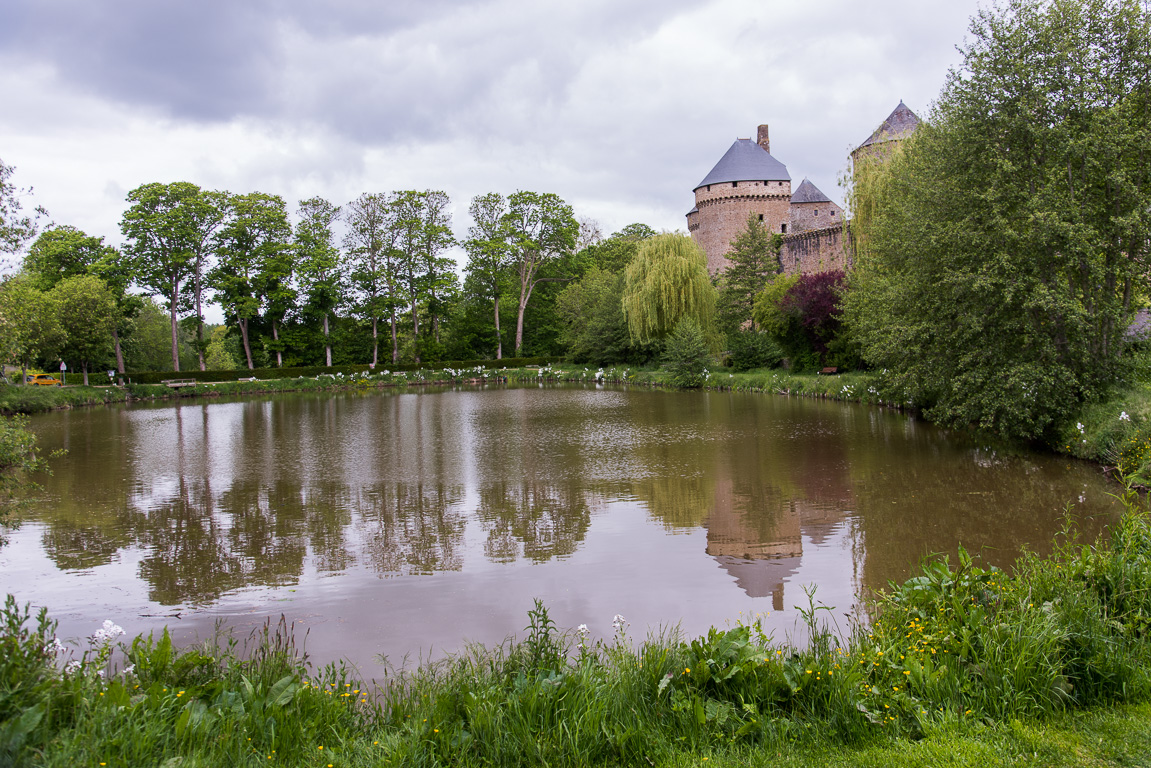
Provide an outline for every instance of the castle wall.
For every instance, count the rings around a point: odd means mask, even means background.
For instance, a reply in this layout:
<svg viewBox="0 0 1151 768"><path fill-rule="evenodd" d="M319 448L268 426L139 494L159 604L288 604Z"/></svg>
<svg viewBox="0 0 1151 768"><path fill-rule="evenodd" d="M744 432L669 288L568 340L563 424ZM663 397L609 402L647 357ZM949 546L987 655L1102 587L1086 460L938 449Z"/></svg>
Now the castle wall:
<svg viewBox="0 0 1151 768"><path fill-rule="evenodd" d="M789 182L742 181L734 188L731 183L713 184L710 190L703 186L695 193L698 212L688 216L688 230L707 254L708 271L713 276L728 266L727 254L735 237L744 230L749 216L753 214L762 215L765 224L771 232L782 232L781 226L788 223L791 191Z"/></svg>
<svg viewBox="0 0 1151 768"><path fill-rule="evenodd" d="M785 274L808 274L836 270L849 271L851 263L844 224L840 223L818 229L813 229L798 233L785 235L780 254L780 258Z"/></svg>
<svg viewBox="0 0 1151 768"><path fill-rule="evenodd" d="M790 208L790 224L788 228L788 234L804 232L809 230L820 229L842 223L843 219L843 211L838 205L829 201L822 202L802 203L792 202Z"/></svg>

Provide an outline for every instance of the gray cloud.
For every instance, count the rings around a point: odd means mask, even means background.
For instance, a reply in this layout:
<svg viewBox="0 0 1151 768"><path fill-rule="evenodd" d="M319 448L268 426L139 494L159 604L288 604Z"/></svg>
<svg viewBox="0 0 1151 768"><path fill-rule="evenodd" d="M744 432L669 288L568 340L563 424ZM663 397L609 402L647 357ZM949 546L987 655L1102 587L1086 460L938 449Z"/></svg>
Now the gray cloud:
<svg viewBox="0 0 1151 768"><path fill-rule="evenodd" d="M608 232L641 217L657 227L682 227L693 188L737 136L752 136L758 123L771 124L773 151L797 179L807 176L834 198L848 148L864 139L901 98L922 115L938 92L977 0L940 5L898 0L879 5L832 0L818 7L774 0L592 0L576 3L499 0L386 3L370 0L323 3L207 0L193 4L137 0L10 0L0 8L0 84L11 109L0 115L6 160L15 146L27 154L10 158L40 191L67 202L49 206L61 221L107 220L100 234L114 233L119 213L109 193L151 181L184 178L208 187L277 192L292 200L321 193L340 203L366 190L434 187L449 190L461 212L470 197L491 190L538 189L556 192L602 220ZM107 209L77 209L84 189Z"/></svg>

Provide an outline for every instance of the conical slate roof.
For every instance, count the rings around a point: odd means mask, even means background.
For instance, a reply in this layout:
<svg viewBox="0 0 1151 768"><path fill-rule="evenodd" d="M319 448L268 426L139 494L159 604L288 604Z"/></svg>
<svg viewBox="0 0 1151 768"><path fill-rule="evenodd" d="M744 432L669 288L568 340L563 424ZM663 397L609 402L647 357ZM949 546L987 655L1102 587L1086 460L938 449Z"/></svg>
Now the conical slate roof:
<svg viewBox="0 0 1151 768"><path fill-rule="evenodd" d="M758 144L750 139L737 139L706 177L699 183L695 189L713 184L741 181L790 181L791 178L785 166L771 155Z"/></svg>
<svg viewBox="0 0 1151 768"><path fill-rule="evenodd" d="M920 120L901 100L899 104L887 118L882 125L873 132L870 137L861 144L860 148L887 141L902 139L911 134L919 124Z"/></svg>
<svg viewBox="0 0 1151 768"><path fill-rule="evenodd" d="M817 203L832 202L829 198L805 177L799 186L791 196L791 203Z"/></svg>

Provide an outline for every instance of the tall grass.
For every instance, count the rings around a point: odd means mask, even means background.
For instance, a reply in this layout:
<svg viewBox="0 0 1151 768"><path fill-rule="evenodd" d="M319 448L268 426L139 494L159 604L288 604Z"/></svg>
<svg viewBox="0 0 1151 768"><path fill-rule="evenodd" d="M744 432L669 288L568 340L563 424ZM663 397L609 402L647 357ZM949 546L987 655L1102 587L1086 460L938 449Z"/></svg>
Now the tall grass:
<svg viewBox="0 0 1151 768"><path fill-rule="evenodd" d="M925 562L917 575L870 598L872 621L841 632L831 629L813 591L804 613L811 640L803 647L778 642L752 621L687 641L670 632L634 643L619 616L615 637L591 643L583 632L558 629L540 602L530 611L524 637L493 647L472 647L449 659L391 671L379 685L356 681L340 665L313 671L285 624L267 626L244 645L225 640L178 650L165 633L122 644L123 666L109 667L115 632L109 621L83 648L61 654L53 623L42 610L35 618L9 596L0 623L0 764L45 765L169 765L643 765L682 761L685 756L738 756L802 743L816 750L892 743L933 733L975 733L985 725L1121 702L1145 702L1151 695L1151 523L1144 502L1128 491L1127 512L1108 540L1088 545L1065 534L1050 557L1024 556L1011 572L983 566L962 552L956 564L940 558Z"/></svg>

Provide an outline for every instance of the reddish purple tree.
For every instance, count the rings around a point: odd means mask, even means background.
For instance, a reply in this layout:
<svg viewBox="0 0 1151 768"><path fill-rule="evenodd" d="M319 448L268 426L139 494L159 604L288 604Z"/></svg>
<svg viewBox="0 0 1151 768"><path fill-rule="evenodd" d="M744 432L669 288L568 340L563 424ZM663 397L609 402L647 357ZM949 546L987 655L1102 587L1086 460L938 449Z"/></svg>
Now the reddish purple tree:
<svg viewBox="0 0 1151 768"><path fill-rule="evenodd" d="M797 321L799 328L821 359L827 352L827 344L834 339L839 330L841 310L838 306L846 278L842 269L825 272L801 275L798 281L784 296L781 302L781 309Z"/></svg>

